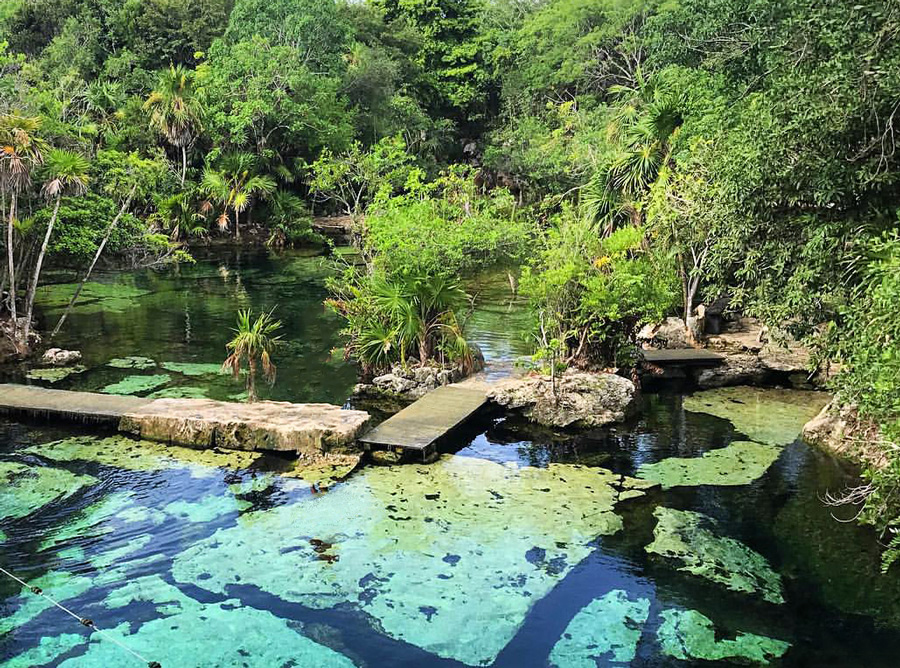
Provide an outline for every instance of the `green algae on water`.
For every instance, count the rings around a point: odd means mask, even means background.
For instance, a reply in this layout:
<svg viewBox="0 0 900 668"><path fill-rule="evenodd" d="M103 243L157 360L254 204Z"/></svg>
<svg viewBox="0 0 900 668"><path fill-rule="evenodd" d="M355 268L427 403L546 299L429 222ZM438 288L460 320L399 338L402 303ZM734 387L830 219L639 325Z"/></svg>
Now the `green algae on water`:
<svg viewBox="0 0 900 668"><path fill-rule="evenodd" d="M156 389L170 382L172 377L167 374L157 374L153 375L141 375L129 376L118 382L107 386L99 391L107 394L122 395L132 395L145 393Z"/></svg>
<svg viewBox="0 0 900 668"><path fill-rule="evenodd" d="M688 411L710 414L730 421L738 431L758 443L781 446L790 444L800 435L803 425L818 414L830 398L823 392L738 386L701 391L684 398L683 408Z"/></svg>
<svg viewBox="0 0 900 668"><path fill-rule="evenodd" d="M14 462L0 461L0 487L3 491L3 502L0 506L0 519L24 517L48 504L67 498L78 492L81 488L95 484L98 480L88 475L78 475L62 469L44 466L34 466Z"/></svg>
<svg viewBox="0 0 900 668"><path fill-rule="evenodd" d="M107 362L107 366L122 369L145 370L156 368L157 364L153 359L141 356L126 356L128 357L115 358Z"/></svg>
<svg viewBox="0 0 900 668"><path fill-rule="evenodd" d="M312 668L353 668L353 662L337 652L302 635L287 622L266 611L243 607L239 600L227 600L219 603L203 604L187 596L158 578L149 580L143 578L109 594L104 603L109 607L117 607L133 601L150 601L163 616L144 623L134 632L130 632L130 625L126 623L108 631L130 649L164 666L226 666L249 665L264 667L287 666L300 666ZM62 661L59 668L105 668L122 664L122 649L97 634L92 634L86 654ZM222 642L223 634L227 635L227 642Z"/></svg>
<svg viewBox="0 0 900 668"><path fill-rule="evenodd" d="M33 668L37 666L43 666L51 663L59 657L87 641L87 637L77 634L62 634L55 637L42 637L38 645L14 657L3 664L5 668Z"/></svg>
<svg viewBox="0 0 900 668"><path fill-rule="evenodd" d="M543 468L522 467L466 457L448 456L429 466L409 465L366 469L325 494L261 512L244 513L236 524L194 544L175 558L172 569L175 580L224 594L230 584L252 585L288 601L319 609L350 605L368 614L382 632L438 655L472 665L489 664L517 632L531 608L591 552L595 538L620 531L622 520L614 511L622 478L608 470L558 464Z"/></svg>
<svg viewBox="0 0 900 668"><path fill-rule="evenodd" d="M89 461L112 467L136 471L154 471L178 468L187 468L193 477L208 477L216 474L219 468L238 470L248 468L262 456L258 453L241 451L199 450L134 439L122 435L103 438L88 436L77 436L31 447L23 450L57 462Z"/></svg>
<svg viewBox="0 0 900 668"><path fill-rule="evenodd" d="M185 386L176 386L174 387L169 387L150 393L146 398L155 399L162 398L179 399L183 398L198 399L208 398L208 391L204 388Z"/></svg>
<svg viewBox="0 0 900 668"><path fill-rule="evenodd" d="M782 450L775 446L746 441L731 442L727 447L708 451L699 457L685 458L674 457L664 459L656 463L642 464L638 471L638 477L659 482L664 489L680 486L712 485L733 486L749 484L761 477L778 458Z"/></svg>
<svg viewBox="0 0 900 668"><path fill-rule="evenodd" d="M663 653L681 660L727 661L736 663L766 665L772 660L783 656L790 647L790 643L760 635L738 632L734 639L723 639L716 630L711 620L695 610L683 610L671 609L662 611L663 621L658 630L657 637Z"/></svg>
<svg viewBox="0 0 900 668"><path fill-rule="evenodd" d="M187 376L196 377L214 375L219 375L227 373L223 369L221 363L193 363L171 362L163 362L161 366L168 371L181 374Z"/></svg>
<svg viewBox="0 0 900 668"><path fill-rule="evenodd" d="M596 668L599 660L606 659L603 665L628 664L634 659L637 646L649 614L650 603L648 599L642 598L632 601L624 590L613 590L582 608L569 623L560 639L553 648L550 655L550 664L558 668Z"/></svg>
<svg viewBox="0 0 900 668"><path fill-rule="evenodd" d="M758 595L768 602L779 604L784 602L781 579L764 557L737 540L715 534L717 524L714 519L699 513L659 507L653 512L658 521L654 531L654 541L644 548L649 552L677 562L677 570L684 571L723 585L733 591Z"/></svg>
<svg viewBox="0 0 900 668"><path fill-rule="evenodd" d="M51 383L55 383L65 379L72 375L83 373L88 368L82 365L76 365L69 367L61 367L37 368L29 370L26 374L26 378Z"/></svg>

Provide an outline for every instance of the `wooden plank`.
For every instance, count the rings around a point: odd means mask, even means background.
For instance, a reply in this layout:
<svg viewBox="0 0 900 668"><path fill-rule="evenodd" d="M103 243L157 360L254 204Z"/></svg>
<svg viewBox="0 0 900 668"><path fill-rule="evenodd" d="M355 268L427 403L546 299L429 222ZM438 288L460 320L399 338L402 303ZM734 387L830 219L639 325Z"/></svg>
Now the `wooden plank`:
<svg viewBox="0 0 900 668"><path fill-rule="evenodd" d="M438 388L399 412L359 439L363 443L369 446L377 446L426 451L440 438L460 425L487 403L486 395L483 389L455 386L450 385Z"/></svg>
<svg viewBox="0 0 900 668"><path fill-rule="evenodd" d="M139 409L152 401L144 398L50 389L41 387L9 384L0 384L0 412L38 417L53 417L72 421L87 422L108 422L116 425L124 414Z"/></svg>
<svg viewBox="0 0 900 668"><path fill-rule="evenodd" d="M660 365L671 364L695 365L706 364L715 364L723 361L724 356L718 353L705 349L698 349L690 348L684 349L644 350L642 351L645 361L654 364Z"/></svg>

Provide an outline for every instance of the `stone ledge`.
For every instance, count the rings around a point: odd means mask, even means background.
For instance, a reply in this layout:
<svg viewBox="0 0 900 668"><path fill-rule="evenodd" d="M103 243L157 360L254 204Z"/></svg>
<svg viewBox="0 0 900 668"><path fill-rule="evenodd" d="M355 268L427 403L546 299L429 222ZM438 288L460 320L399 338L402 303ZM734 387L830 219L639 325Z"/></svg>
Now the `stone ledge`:
<svg viewBox="0 0 900 668"><path fill-rule="evenodd" d="M196 448L217 447L238 450L262 450L288 452L314 459L324 454L356 451L355 441L368 425L369 415L363 411L345 410L332 404L294 404L286 402L265 401L246 404L223 402L205 399L157 399L123 416L118 427L121 431L150 440Z"/></svg>

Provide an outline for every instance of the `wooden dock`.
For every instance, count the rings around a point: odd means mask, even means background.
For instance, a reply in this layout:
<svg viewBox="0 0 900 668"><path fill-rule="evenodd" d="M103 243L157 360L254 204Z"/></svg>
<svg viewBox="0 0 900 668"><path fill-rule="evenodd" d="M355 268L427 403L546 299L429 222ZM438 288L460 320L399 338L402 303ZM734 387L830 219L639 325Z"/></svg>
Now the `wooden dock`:
<svg viewBox="0 0 900 668"><path fill-rule="evenodd" d="M659 366L671 365L692 366L714 365L721 363L724 359L723 355L706 349L698 348L688 348L686 349L664 349L660 350L650 349L641 351L645 362Z"/></svg>
<svg viewBox="0 0 900 668"><path fill-rule="evenodd" d="M487 404L486 390L478 385L449 385L433 390L358 439L367 450L380 449L420 452L425 462L435 458L437 451L437 442L444 436L460 426Z"/></svg>
<svg viewBox="0 0 900 668"><path fill-rule="evenodd" d="M50 389L33 386L10 384L0 384L0 414L59 419L64 421L94 424L106 424L116 427L124 415L135 411L149 404L152 400L144 398Z"/></svg>

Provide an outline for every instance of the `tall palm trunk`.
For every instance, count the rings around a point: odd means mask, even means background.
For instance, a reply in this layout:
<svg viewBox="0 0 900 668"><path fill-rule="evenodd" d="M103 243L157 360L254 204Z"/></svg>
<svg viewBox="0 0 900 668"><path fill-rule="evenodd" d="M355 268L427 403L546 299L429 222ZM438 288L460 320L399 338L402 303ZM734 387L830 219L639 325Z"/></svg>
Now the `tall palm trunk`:
<svg viewBox="0 0 900 668"><path fill-rule="evenodd" d="M43 262L59 211L61 200L61 195L57 195L52 216L47 228L35 265L34 271L29 285L26 297L26 316L24 334L24 339L27 345L33 314L33 308L38 284Z"/></svg>
<svg viewBox="0 0 900 668"><path fill-rule="evenodd" d="M234 234L236 240L240 240L239 213L238 209L234 209L235 215L235 236Z"/></svg>
<svg viewBox="0 0 900 668"><path fill-rule="evenodd" d="M50 339L54 338L61 328L78 298L85 284L89 279L96 264L106 245L111 234L124 214L128 207L138 186L134 185L131 190L120 210L108 227L104 237L96 252L92 261L85 275L80 283L61 317L50 335Z"/></svg>
<svg viewBox="0 0 900 668"><path fill-rule="evenodd" d="M14 244L14 222L17 203L17 194L12 191L8 221L7 238L7 264L9 284L9 306L11 317L11 330L15 347L17 350L19 346L16 301L16 285Z"/></svg>
<svg viewBox="0 0 900 668"><path fill-rule="evenodd" d="M183 143L181 147L182 160L182 164L181 185L183 189L186 177L186 147Z"/></svg>

